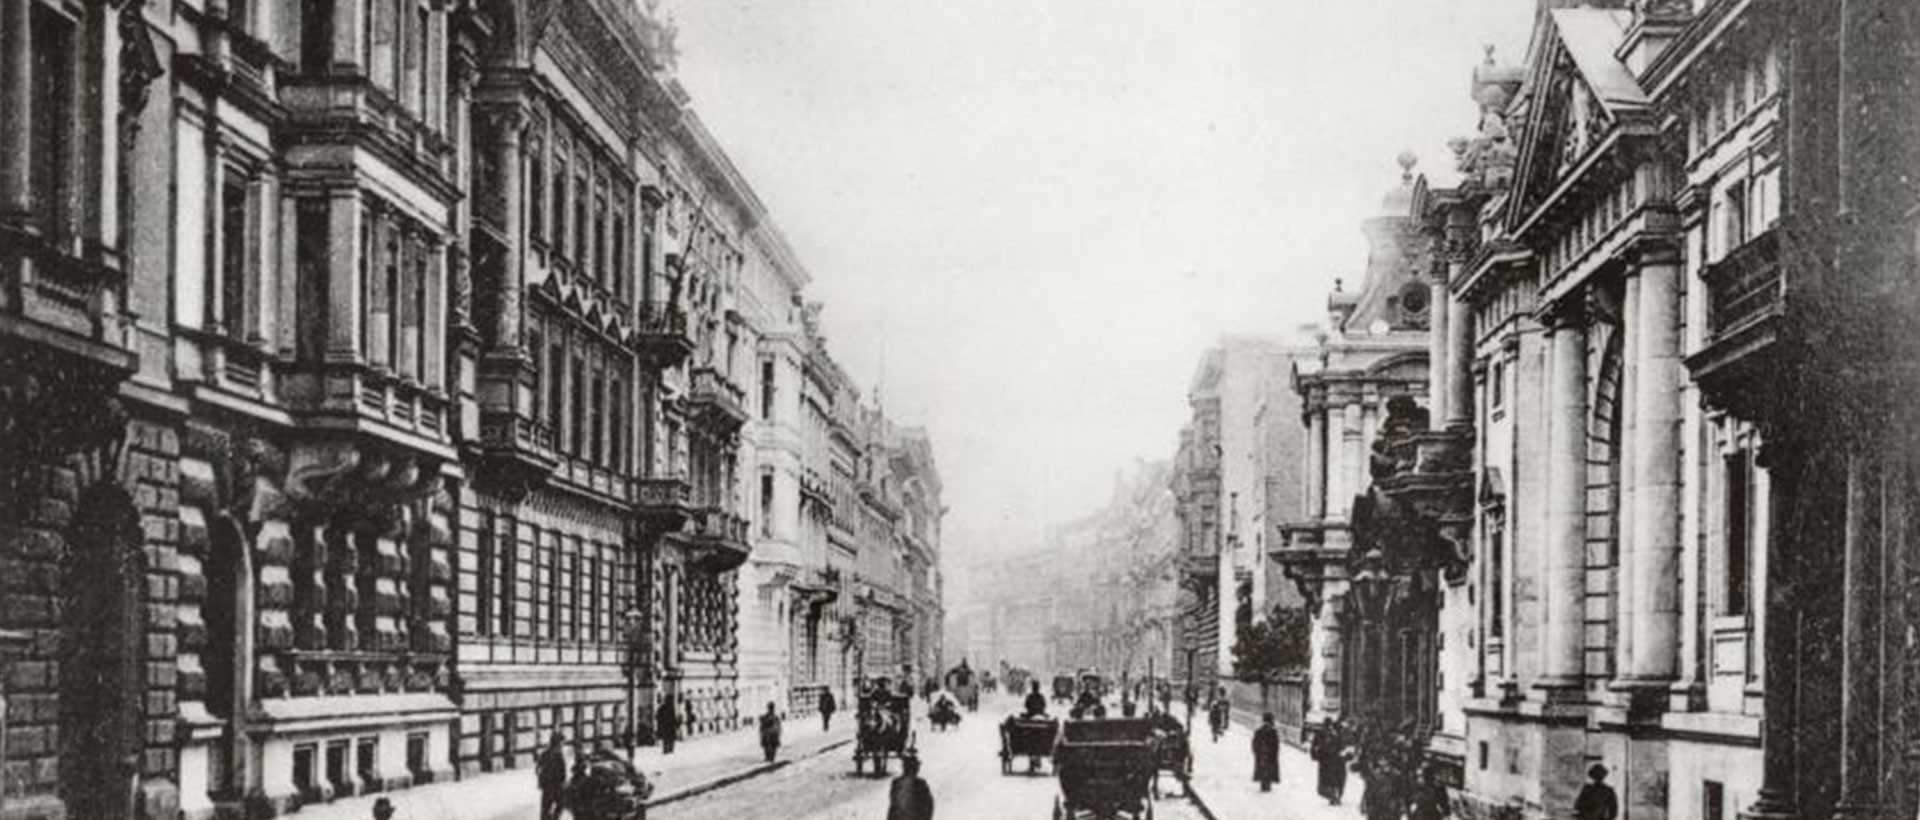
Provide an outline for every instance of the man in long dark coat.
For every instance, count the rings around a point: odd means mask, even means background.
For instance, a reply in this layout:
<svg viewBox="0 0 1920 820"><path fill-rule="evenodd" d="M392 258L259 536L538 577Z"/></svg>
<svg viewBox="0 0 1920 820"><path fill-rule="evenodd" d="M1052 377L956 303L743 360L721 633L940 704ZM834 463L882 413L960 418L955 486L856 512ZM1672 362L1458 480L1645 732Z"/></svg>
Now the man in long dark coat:
<svg viewBox="0 0 1920 820"><path fill-rule="evenodd" d="M1252 740L1252 750L1254 758L1254 779L1260 784L1261 792L1269 792L1273 783L1279 781L1280 777L1278 756L1280 740L1275 723L1274 715L1269 711L1263 715L1262 725L1254 732Z"/></svg>
<svg viewBox="0 0 1920 820"><path fill-rule="evenodd" d="M830 729L832 717L837 709L837 704L831 689L823 690L819 703L819 709L822 719L823 731Z"/></svg>
<svg viewBox="0 0 1920 820"><path fill-rule="evenodd" d="M672 695L665 695L656 711L656 733L661 744L663 754L671 754L679 734L679 714Z"/></svg>
<svg viewBox="0 0 1920 820"><path fill-rule="evenodd" d="M1604 765L1596 764L1589 769L1590 782L1583 786L1575 801L1574 813L1577 820L1615 820L1618 816L1618 798L1613 788L1604 782L1609 772Z"/></svg>
<svg viewBox="0 0 1920 820"><path fill-rule="evenodd" d="M1319 794L1332 805L1339 805L1343 796L1347 772L1346 749L1339 725L1330 721L1322 724L1314 735L1310 752L1317 765L1317 784Z"/></svg>
<svg viewBox="0 0 1920 820"><path fill-rule="evenodd" d="M891 783L887 820L932 820L934 813L934 798L926 781L919 776L920 762L917 756L908 755L902 758L903 773Z"/></svg>

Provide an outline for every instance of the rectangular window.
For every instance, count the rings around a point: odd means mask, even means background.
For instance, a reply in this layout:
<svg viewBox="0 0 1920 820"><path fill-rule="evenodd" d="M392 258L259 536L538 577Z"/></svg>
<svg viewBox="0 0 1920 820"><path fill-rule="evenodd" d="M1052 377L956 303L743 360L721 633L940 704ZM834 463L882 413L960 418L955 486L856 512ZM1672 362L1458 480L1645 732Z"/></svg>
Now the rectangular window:
<svg viewBox="0 0 1920 820"><path fill-rule="evenodd" d="M394 0L367 0L368 23L371 34L369 38L368 65L370 79L376 87L391 92L395 86L394 67L397 25Z"/></svg>
<svg viewBox="0 0 1920 820"><path fill-rule="evenodd" d="M331 300L327 292L329 276L329 209L326 200L302 199L296 205L296 357L303 361L317 361L324 355L327 344L328 316Z"/></svg>
<svg viewBox="0 0 1920 820"><path fill-rule="evenodd" d="M561 328L556 327L553 331L549 352L550 365L546 376L548 393L546 404L546 422L556 436L565 413L565 392L566 360L564 346L565 337ZM550 444L557 448L559 444L557 439Z"/></svg>
<svg viewBox="0 0 1920 820"><path fill-rule="evenodd" d="M422 732L416 732L407 734L406 750L407 770L415 783L420 784L430 782L431 772L427 755L429 734Z"/></svg>
<svg viewBox="0 0 1920 820"><path fill-rule="evenodd" d="M1503 638L1506 618L1506 605L1507 596L1505 567L1504 516L1495 514L1486 517L1488 574L1487 591L1488 635L1494 639Z"/></svg>
<svg viewBox="0 0 1920 820"><path fill-rule="evenodd" d="M563 585L561 554L563 547L563 540L559 533L553 532L548 540L547 552L550 556L550 564L546 576L548 587L545 592L546 596L548 630L545 636L557 640L562 637L563 611L564 603L562 595Z"/></svg>
<svg viewBox="0 0 1920 820"><path fill-rule="evenodd" d="M1497 410L1504 407L1506 398L1506 367L1503 355L1496 354L1493 358L1489 370L1488 380L1489 400L1490 406Z"/></svg>
<svg viewBox="0 0 1920 820"><path fill-rule="evenodd" d="M594 233L593 237L594 267L595 275L603 288L612 292L614 282L612 272L608 267L607 224L608 219L607 202L603 194L594 199Z"/></svg>
<svg viewBox="0 0 1920 820"><path fill-rule="evenodd" d="M610 443L607 434L607 402L604 376L596 366L592 382L592 436L590 444L591 457L594 463L604 466L610 465Z"/></svg>
<svg viewBox="0 0 1920 820"><path fill-rule="evenodd" d="M631 283L632 278L627 265L628 254L626 246L627 236L627 224L630 217L629 205L623 196L618 202L612 218L611 241L611 262L614 281L613 290L617 297L626 301L632 301Z"/></svg>
<svg viewBox="0 0 1920 820"><path fill-rule="evenodd" d="M355 768L358 778L369 789L377 788L380 782L378 764L378 743L375 737L364 737L357 740Z"/></svg>
<svg viewBox="0 0 1920 820"><path fill-rule="evenodd" d="M1750 558L1752 553L1753 509L1752 497L1754 476L1751 454L1743 451L1729 455L1725 460L1725 542L1721 615L1744 616L1749 612L1749 590Z"/></svg>
<svg viewBox="0 0 1920 820"><path fill-rule="evenodd" d="M348 795L352 794L348 771L349 741L341 740L327 744L325 755L326 777L335 795Z"/></svg>
<svg viewBox="0 0 1920 820"><path fill-rule="evenodd" d="M564 147L556 142L554 149L552 188L552 202L551 206L552 230L550 241L554 254L561 257L569 257L565 246L567 235L567 219L569 204L569 174L567 157L562 151Z"/></svg>
<svg viewBox="0 0 1920 820"><path fill-rule="evenodd" d="M301 59L303 71L309 74L325 73L331 66L334 41L334 0L301 0Z"/></svg>
<svg viewBox="0 0 1920 820"><path fill-rule="evenodd" d="M46 236L60 240L71 235L76 221L68 203L72 182L69 170L75 146L71 108L75 105L73 75L76 56L73 22L46 4L32 3L32 20L34 97L30 115L32 136L30 170L37 221Z"/></svg>
<svg viewBox="0 0 1920 820"><path fill-rule="evenodd" d="M534 141L529 151L527 189L527 203L528 237L535 242L543 242L545 238L545 209L547 204L545 186L545 170L544 149L542 143Z"/></svg>
<svg viewBox="0 0 1920 820"><path fill-rule="evenodd" d="M574 256L582 279L597 276L597 272L590 272L586 269L594 262L590 231L592 227L589 214L591 191L591 183L588 177L588 161L584 156L578 165L573 201L575 211L573 225L577 234L574 238Z"/></svg>
<svg viewBox="0 0 1920 820"><path fill-rule="evenodd" d="M431 27L429 10L424 6L417 5L415 9L415 17L412 34L413 44L411 51L413 81L411 93L414 113L424 118L430 93L429 48L429 36Z"/></svg>
<svg viewBox="0 0 1920 820"><path fill-rule="evenodd" d="M773 534L773 527L775 484L775 479L772 473L763 473L760 478L760 530L762 537L771 538Z"/></svg>
<svg viewBox="0 0 1920 820"><path fill-rule="evenodd" d="M317 745L309 743L295 746L293 753L293 781L296 791L305 798L317 793L317 784L315 778L316 759L318 751Z"/></svg>
<svg viewBox="0 0 1920 820"><path fill-rule="evenodd" d="M1711 780L1704 780L1702 784L1702 820L1723 820L1725 813L1725 800L1723 783Z"/></svg>
<svg viewBox="0 0 1920 820"><path fill-rule="evenodd" d="M761 383L761 405L760 414L763 420L771 421L774 417L776 396L775 363L771 360L762 360L760 377Z"/></svg>
<svg viewBox="0 0 1920 820"><path fill-rule="evenodd" d="M589 455L586 444L587 424L587 411L585 369L585 360L580 357L574 357L571 375L572 388L571 393L572 403L570 417L570 453L576 457L585 457Z"/></svg>
<svg viewBox="0 0 1920 820"><path fill-rule="evenodd" d="M631 444L628 440L629 421L627 417L627 404L628 396L624 381L617 376L613 379L610 391L610 407L613 447L611 466L615 471L624 472L628 469L631 448Z"/></svg>
<svg viewBox="0 0 1920 820"><path fill-rule="evenodd" d="M475 633L482 635L491 634L496 623L495 608L496 587L500 579L496 562L496 519L490 510L478 510L477 552L475 563L476 577Z"/></svg>
<svg viewBox="0 0 1920 820"><path fill-rule="evenodd" d="M252 290L253 266L251 262L250 245L251 206L248 181L229 170L222 186L221 203L221 252L220 319L228 337L244 340L248 337L252 312L248 303Z"/></svg>
<svg viewBox="0 0 1920 820"><path fill-rule="evenodd" d="M499 592L498 611L499 620L496 634L509 637L521 634L518 628L518 613L517 604L520 599L520 586L519 545L517 523L513 518L503 516L496 521L498 525L493 534L495 544L496 574Z"/></svg>

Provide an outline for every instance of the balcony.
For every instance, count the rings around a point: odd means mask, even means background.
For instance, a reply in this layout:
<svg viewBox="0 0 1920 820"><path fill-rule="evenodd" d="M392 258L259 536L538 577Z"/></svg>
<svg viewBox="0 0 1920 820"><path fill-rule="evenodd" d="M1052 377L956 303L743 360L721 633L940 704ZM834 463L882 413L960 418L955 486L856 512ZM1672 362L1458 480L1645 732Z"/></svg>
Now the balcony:
<svg viewBox="0 0 1920 820"><path fill-rule="evenodd" d="M556 434L551 426L511 412L482 411L480 423L480 468L491 482L515 495L546 481L560 463L556 450Z"/></svg>
<svg viewBox="0 0 1920 820"><path fill-rule="evenodd" d="M1780 254L1780 227L1758 236L1701 272L1707 300L1707 338L1703 348L1688 358L1687 365L1711 402L1750 418L1773 402L1775 359L1786 305L1786 279Z"/></svg>
<svg viewBox="0 0 1920 820"><path fill-rule="evenodd" d="M693 417L728 433L736 432L748 419L744 398L744 391L732 382L723 374L711 368L704 367L693 370L693 381L689 402Z"/></svg>
<svg viewBox="0 0 1920 820"><path fill-rule="evenodd" d="M695 346L689 330L685 313L674 305L648 301L640 306L634 341L636 352L655 369L665 369L674 367L685 361Z"/></svg>
<svg viewBox="0 0 1920 820"><path fill-rule="evenodd" d="M833 501L831 493L825 480L817 471L807 467L802 472L800 478L800 490L802 498L829 508L832 506Z"/></svg>
<svg viewBox="0 0 1920 820"><path fill-rule="evenodd" d="M690 484L682 477L671 476L639 479L635 482L636 512L643 526L656 531L672 531L683 525L691 515L692 508Z"/></svg>
<svg viewBox="0 0 1920 820"><path fill-rule="evenodd" d="M685 532L686 542L690 548L690 560L700 568L713 572L731 571L743 564L752 552L747 538L748 524L744 518L722 508L708 507L693 512L690 526Z"/></svg>

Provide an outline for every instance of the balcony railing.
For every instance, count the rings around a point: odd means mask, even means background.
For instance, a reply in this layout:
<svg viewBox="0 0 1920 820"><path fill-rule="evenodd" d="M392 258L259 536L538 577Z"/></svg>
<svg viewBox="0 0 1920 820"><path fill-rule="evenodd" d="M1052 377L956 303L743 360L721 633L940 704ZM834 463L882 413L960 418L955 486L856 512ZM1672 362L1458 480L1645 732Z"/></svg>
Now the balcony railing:
<svg viewBox="0 0 1920 820"><path fill-rule="evenodd" d="M684 361L694 348L685 313L675 305L659 302L647 302L640 305L635 332L635 343L638 353L657 368L673 367Z"/></svg>
<svg viewBox="0 0 1920 820"><path fill-rule="evenodd" d="M719 372L711 368L698 368L693 373L691 399L696 411L719 422L724 426L735 428L745 423L748 418L744 402L744 391Z"/></svg>
<svg viewBox="0 0 1920 820"><path fill-rule="evenodd" d="M725 509L710 507L694 511L688 534L694 551L692 557L696 563L710 571L721 572L736 568L745 562L751 551L751 546L747 539L748 523L744 518Z"/></svg>
<svg viewBox="0 0 1920 820"><path fill-rule="evenodd" d="M1768 231L1741 246L1719 261L1708 266L1703 274L1708 296L1709 330L1715 339L1727 336L1780 313L1784 303L1784 281L1777 231Z"/></svg>

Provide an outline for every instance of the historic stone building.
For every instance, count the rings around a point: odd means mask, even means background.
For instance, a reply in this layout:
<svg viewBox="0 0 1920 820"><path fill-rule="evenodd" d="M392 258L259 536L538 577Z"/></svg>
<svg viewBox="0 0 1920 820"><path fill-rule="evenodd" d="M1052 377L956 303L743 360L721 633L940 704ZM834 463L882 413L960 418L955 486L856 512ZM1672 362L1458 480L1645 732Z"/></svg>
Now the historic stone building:
<svg viewBox="0 0 1920 820"><path fill-rule="evenodd" d="M688 735L741 725L740 607L765 577L739 578L755 544L746 515L760 464L786 465L791 514L810 439L798 434L804 271L672 78L673 31L633 3L221 0L91 5L20 0L0 11L0 144L0 464L0 563L6 817L275 816L316 802L526 764L549 730L581 743L645 742L660 697L674 695ZM781 415L748 402L764 351L789 367L754 399L794 405ZM858 442L858 416L836 408L835 442ZM865 456L836 443L832 464L848 475ZM788 666L785 626L775 632L775 670ZM773 557L798 540L759 539ZM785 700L784 681L751 696Z"/></svg>
<svg viewBox="0 0 1920 820"><path fill-rule="evenodd" d="M1328 297L1328 325L1319 331L1315 354L1294 361L1291 387L1302 399L1293 427L1305 430L1304 458L1294 464L1304 475L1304 508L1297 516L1269 521L1276 540L1270 554L1304 595L1304 605L1313 617L1306 685L1307 719L1316 723L1341 716L1345 687L1359 682L1345 669L1350 656L1342 651L1359 625L1349 611L1347 567L1353 555L1352 523L1355 501L1370 479L1369 452L1386 418L1388 402L1403 397L1425 401L1428 372L1428 328L1436 301L1429 285L1415 277L1414 267L1424 246L1413 203L1424 182L1412 175L1412 156L1402 157L1403 180L1384 196L1380 212L1362 226L1369 245L1368 261L1356 292L1338 288Z"/></svg>
<svg viewBox="0 0 1920 820"><path fill-rule="evenodd" d="M1462 180L1454 189L1421 191L1413 203L1433 251L1425 270L1448 299L1432 322L1431 412L1400 404L1372 449L1372 484L1354 512L1350 595L1373 601L1368 620L1398 633L1439 632L1438 656L1410 662L1439 671L1437 693L1391 684L1421 677L1392 643L1348 668L1386 685L1348 686L1347 709L1393 723L1412 716L1469 817L1512 806L1533 817L1566 812L1591 763L1608 764L1628 815L1678 818L1900 816L1914 811L1909 767L1911 646L1890 641L1886 625L1912 622L1904 596L1913 490L1912 343L1914 191L1893 169L1914 169L1916 64L1893 43L1912 38L1917 15L1909 3L1713 1L1696 3L1541 3L1526 66L1481 65L1472 76L1479 128L1457 144Z"/></svg>
<svg viewBox="0 0 1920 820"><path fill-rule="evenodd" d="M1203 355L1188 392L1193 416L1182 434L1170 481L1188 559L1180 584L1187 594L1181 653L1192 649L1194 676L1205 690L1217 678L1233 675L1232 649L1240 630L1292 593L1292 589L1268 589L1270 563L1266 556L1267 521L1294 518L1299 495L1283 491L1299 474L1299 466L1268 455L1266 444L1300 440L1298 428L1282 429L1270 422L1290 400L1286 381L1292 361L1306 349L1263 338L1230 335ZM1178 677L1185 678L1185 657Z"/></svg>

